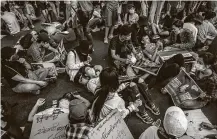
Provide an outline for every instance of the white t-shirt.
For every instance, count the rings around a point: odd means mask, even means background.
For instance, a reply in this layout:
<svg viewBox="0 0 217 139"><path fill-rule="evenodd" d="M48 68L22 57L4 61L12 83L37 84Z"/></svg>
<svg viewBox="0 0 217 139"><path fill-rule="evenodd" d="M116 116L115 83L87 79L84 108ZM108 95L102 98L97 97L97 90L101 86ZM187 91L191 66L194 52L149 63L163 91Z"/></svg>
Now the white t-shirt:
<svg viewBox="0 0 217 139"><path fill-rule="evenodd" d="M11 34L15 34L19 32L20 32L20 27L18 22L14 13L10 12L4 12L4 15L0 17L5 21L5 22Z"/></svg>
<svg viewBox="0 0 217 139"><path fill-rule="evenodd" d="M194 41L196 41L197 37L198 30L194 24L190 23L184 23L183 28L189 29L192 33L194 38Z"/></svg>
<svg viewBox="0 0 217 139"><path fill-rule="evenodd" d="M140 136L139 139L160 139L157 134L158 129L159 128L155 126L151 126L145 130Z"/></svg>

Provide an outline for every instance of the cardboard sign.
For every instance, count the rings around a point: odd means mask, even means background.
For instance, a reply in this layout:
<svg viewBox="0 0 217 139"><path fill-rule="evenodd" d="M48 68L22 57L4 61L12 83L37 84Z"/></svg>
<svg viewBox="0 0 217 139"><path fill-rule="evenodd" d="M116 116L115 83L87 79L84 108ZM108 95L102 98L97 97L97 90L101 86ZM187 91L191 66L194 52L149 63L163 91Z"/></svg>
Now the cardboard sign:
<svg viewBox="0 0 217 139"><path fill-rule="evenodd" d="M197 139L201 139L208 135L213 134L217 134L217 130L208 130L204 129L200 130L200 124L203 122L209 123L211 124L207 117L204 114L201 110L202 109L198 109L194 110L184 111L184 112L186 115L186 117L188 121L188 127L187 132L186 132L188 136L191 136Z"/></svg>
<svg viewBox="0 0 217 139"><path fill-rule="evenodd" d="M69 122L68 117L68 113L61 111L61 109L50 108L49 111L40 112L40 113L35 115L33 120L32 131L31 129L30 139L66 139L65 132L65 127Z"/></svg>
<svg viewBox="0 0 217 139"><path fill-rule="evenodd" d="M189 100L193 100L198 98L203 91L200 88L190 76L186 73L184 69L181 69L179 74L173 79L164 87L162 91L169 93L175 105L180 107L180 106L184 101Z"/></svg>
<svg viewBox="0 0 217 139"><path fill-rule="evenodd" d="M116 110L115 110L112 112L104 119L90 132L89 137L91 139L134 139L126 124L120 114L121 113Z"/></svg>
<svg viewBox="0 0 217 139"><path fill-rule="evenodd" d="M185 63L190 63L197 60L195 60L195 59L189 51L181 50L173 50L171 51L163 51L158 53L158 54L160 58L161 62L163 62L169 59L175 55L180 54L182 54L184 58Z"/></svg>

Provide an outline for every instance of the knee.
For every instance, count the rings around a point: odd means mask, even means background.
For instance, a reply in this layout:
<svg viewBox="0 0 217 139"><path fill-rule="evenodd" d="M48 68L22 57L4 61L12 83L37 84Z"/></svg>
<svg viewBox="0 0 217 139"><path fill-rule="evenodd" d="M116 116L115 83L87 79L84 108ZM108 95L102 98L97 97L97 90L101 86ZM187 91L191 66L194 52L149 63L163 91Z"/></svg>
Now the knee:
<svg viewBox="0 0 217 139"><path fill-rule="evenodd" d="M132 82L130 83L130 87L136 86L136 83Z"/></svg>

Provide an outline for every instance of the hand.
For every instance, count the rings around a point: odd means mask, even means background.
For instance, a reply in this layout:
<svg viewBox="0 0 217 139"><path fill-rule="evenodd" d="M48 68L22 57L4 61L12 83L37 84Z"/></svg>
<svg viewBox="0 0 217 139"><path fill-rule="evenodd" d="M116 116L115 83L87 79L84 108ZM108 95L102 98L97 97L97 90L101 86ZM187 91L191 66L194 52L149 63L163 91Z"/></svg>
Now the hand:
<svg viewBox="0 0 217 139"><path fill-rule="evenodd" d="M23 63L26 61L24 58L20 58L19 57L18 62Z"/></svg>
<svg viewBox="0 0 217 139"><path fill-rule="evenodd" d="M39 98L36 103L35 105L39 107L43 105L45 103L45 99L43 98Z"/></svg>
<svg viewBox="0 0 217 139"><path fill-rule="evenodd" d="M90 65L89 62L90 61L84 61L84 63L83 61L84 65Z"/></svg>
<svg viewBox="0 0 217 139"><path fill-rule="evenodd" d="M137 108L142 105L142 101L139 99L137 100L132 104L136 107Z"/></svg>
<svg viewBox="0 0 217 139"><path fill-rule="evenodd" d="M88 56L87 59L88 62L90 63L92 61L92 57Z"/></svg>
<svg viewBox="0 0 217 139"><path fill-rule="evenodd" d="M132 62L128 59L126 59L125 64L130 64Z"/></svg>
<svg viewBox="0 0 217 139"><path fill-rule="evenodd" d="M37 84L40 86L44 87L48 85L48 83L44 81L37 81Z"/></svg>
<svg viewBox="0 0 217 139"><path fill-rule="evenodd" d="M203 122L199 125L203 128L206 129L211 130L215 128L214 125L204 122Z"/></svg>

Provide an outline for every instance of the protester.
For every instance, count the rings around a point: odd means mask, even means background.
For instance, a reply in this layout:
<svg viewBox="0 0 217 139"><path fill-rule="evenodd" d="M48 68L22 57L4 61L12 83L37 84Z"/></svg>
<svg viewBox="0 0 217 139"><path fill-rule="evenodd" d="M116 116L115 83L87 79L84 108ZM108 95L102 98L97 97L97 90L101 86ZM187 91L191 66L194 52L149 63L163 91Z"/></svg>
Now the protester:
<svg viewBox="0 0 217 139"><path fill-rule="evenodd" d="M85 102L79 99L75 99L71 101L70 100L69 109L69 123L66 127L65 131L66 135L66 139L77 138L77 139L81 139L88 138L88 135L93 128L93 127L88 120L88 107L85 103Z"/></svg>
<svg viewBox="0 0 217 139"><path fill-rule="evenodd" d="M166 110L163 123L163 128L154 126L152 126L145 130L139 138L140 139L166 139L170 138L173 139L181 137L186 133L188 126L188 122L186 117L184 113L179 107L173 106L171 107L170 107Z"/></svg>
<svg viewBox="0 0 217 139"><path fill-rule="evenodd" d="M128 12L129 13L125 14L124 20L124 24L129 24L130 25L134 24L138 22L139 18L138 14L135 12L135 8L133 4L129 4L128 7Z"/></svg>
<svg viewBox="0 0 217 139"><path fill-rule="evenodd" d="M19 59L19 61L16 61L19 57L16 52L16 49L9 47L5 47L1 49L2 63L2 71L5 78L8 82L13 91L17 93L25 93L40 94L40 90L48 84L46 81L44 81L48 74L48 70L44 69L39 69L39 70L34 72L31 71L29 66L28 65L29 68L25 67L25 65L27 66L25 59ZM26 70L31 72L27 73ZM33 74L30 74L28 73L32 73Z"/></svg>
<svg viewBox="0 0 217 139"><path fill-rule="evenodd" d="M30 47L29 47L27 51L27 55L29 56L30 60L31 63L35 62L37 63L48 62L52 63L58 61L59 59L59 58L55 56L59 54L58 50L50 46L49 41L50 40L47 34L45 33L40 33L38 38L37 42L33 42ZM45 55L45 50L47 49L51 51L53 52L47 55Z"/></svg>

